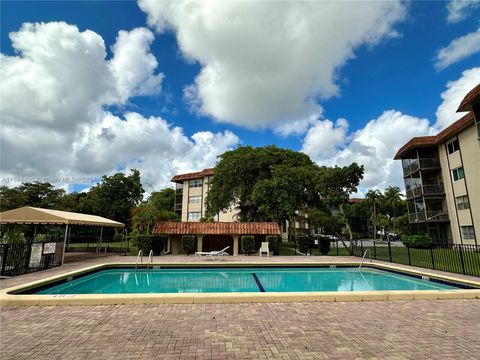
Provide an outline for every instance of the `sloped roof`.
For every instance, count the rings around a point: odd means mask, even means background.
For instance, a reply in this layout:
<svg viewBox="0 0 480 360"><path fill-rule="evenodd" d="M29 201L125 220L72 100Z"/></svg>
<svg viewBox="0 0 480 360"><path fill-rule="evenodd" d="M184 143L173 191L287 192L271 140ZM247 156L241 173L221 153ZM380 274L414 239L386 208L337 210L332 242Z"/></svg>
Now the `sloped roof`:
<svg viewBox="0 0 480 360"><path fill-rule="evenodd" d="M472 109L472 105L477 102L480 101L480 84L479 84L468 93L467 94L460 104L459 109L458 107L457 112L462 112L471 111Z"/></svg>
<svg viewBox="0 0 480 360"><path fill-rule="evenodd" d="M394 159L400 159L407 153L412 150L416 148L423 147L436 146L446 141L451 137L458 133L469 126L474 126L474 119L473 114L474 113L470 112L443 130L435 136L427 136L415 137L413 138L399 149L395 155Z"/></svg>
<svg viewBox="0 0 480 360"><path fill-rule="evenodd" d="M206 168L199 172L188 173L184 174L175 175L170 181L180 183L186 180L196 179L203 178L207 176L211 176L215 173L213 168Z"/></svg>
<svg viewBox="0 0 480 360"><path fill-rule="evenodd" d="M6 211L0 213L0 224L57 224L64 225L68 224L73 225L86 225L93 226L116 227L124 227L124 223L117 222L100 216L78 213L55 210L40 208L26 206L12 210Z"/></svg>
<svg viewBox="0 0 480 360"><path fill-rule="evenodd" d="M277 223L273 222L157 222L154 229L154 234L183 235L191 234L198 235L280 235L280 229Z"/></svg>

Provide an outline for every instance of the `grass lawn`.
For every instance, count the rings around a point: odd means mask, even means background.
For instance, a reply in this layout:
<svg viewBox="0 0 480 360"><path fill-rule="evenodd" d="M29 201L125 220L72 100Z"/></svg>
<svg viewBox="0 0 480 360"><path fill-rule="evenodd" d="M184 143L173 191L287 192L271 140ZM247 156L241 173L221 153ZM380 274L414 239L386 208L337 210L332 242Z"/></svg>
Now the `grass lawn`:
<svg viewBox="0 0 480 360"><path fill-rule="evenodd" d="M462 257L466 275L480 276L480 253L478 252L463 250L461 255L460 251L448 248L422 249L411 249L401 246L391 246L391 252L392 262L395 263L457 273L463 273L462 262ZM375 259L390 262L390 256L388 246L385 242L375 243L375 247L371 246L363 246L363 253L360 246L356 248L355 256L362 257L366 249L370 249L372 259ZM296 255L295 242L279 243L279 255ZM350 254L341 242L338 245L338 253L335 243L332 243L328 256L349 256ZM315 248L311 250L311 255L321 255L319 249Z"/></svg>

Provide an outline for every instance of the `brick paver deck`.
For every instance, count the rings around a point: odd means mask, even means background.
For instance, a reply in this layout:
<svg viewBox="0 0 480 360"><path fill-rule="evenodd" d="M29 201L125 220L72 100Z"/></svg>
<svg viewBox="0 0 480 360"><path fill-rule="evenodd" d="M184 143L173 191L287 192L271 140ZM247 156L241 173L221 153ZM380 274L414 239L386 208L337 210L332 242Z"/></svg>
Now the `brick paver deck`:
<svg viewBox="0 0 480 360"><path fill-rule="evenodd" d="M473 359L480 359L480 300L416 301L321 303L217 304L43 307L0 308L0 359L6 359L255 359ZM0 284L3 288L24 283L97 263L135 261L130 257L112 256L71 263L62 267L2 280ZM301 257L287 257L291 261L351 261L353 258ZM192 257L170 257L164 256L154 261L191 261ZM283 257L275 257L261 261L288 261ZM249 261L248 257L237 257L234 261Z"/></svg>
<svg viewBox="0 0 480 360"><path fill-rule="evenodd" d="M98 306L6 308L1 310L0 358L5 359L198 359L453 359L478 359L480 352L480 300L446 300L439 301L344 303L205 304L179 305Z"/></svg>

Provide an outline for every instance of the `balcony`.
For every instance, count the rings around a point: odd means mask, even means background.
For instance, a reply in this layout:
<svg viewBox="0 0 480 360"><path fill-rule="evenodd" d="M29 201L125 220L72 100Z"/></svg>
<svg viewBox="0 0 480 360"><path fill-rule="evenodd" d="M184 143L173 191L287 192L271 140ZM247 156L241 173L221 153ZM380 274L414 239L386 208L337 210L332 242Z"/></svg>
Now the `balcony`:
<svg viewBox="0 0 480 360"><path fill-rule="evenodd" d="M406 196L408 200L423 196L428 197L442 197L446 194L445 193L443 185L424 185L412 189L408 189L406 192Z"/></svg>
<svg viewBox="0 0 480 360"><path fill-rule="evenodd" d="M411 223L436 222L449 222L449 220L448 215L446 211L425 211L427 212L410 213L409 216L409 222Z"/></svg>
<svg viewBox="0 0 480 360"><path fill-rule="evenodd" d="M420 170L425 171L439 170L440 168L440 163L437 159L433 158L420 158L422 159L417 159L413 160L403 167L404 177L406 177Z"/></svg>

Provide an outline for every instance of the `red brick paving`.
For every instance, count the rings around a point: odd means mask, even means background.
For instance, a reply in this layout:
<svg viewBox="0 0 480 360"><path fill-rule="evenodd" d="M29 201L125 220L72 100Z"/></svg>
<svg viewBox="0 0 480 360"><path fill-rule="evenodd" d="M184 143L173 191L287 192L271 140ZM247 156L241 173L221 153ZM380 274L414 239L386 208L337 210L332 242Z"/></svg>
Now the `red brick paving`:
<svg viewBox="0 0 480 360"><path fill-rule="evenodd" d="M6 308L1 309L0 359L251 359L480 359L480 300L446 300L441 301L424 301L317 303L225 304L98 306Z"/></svg>

